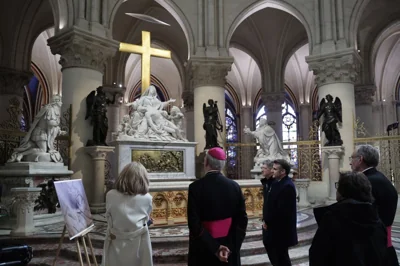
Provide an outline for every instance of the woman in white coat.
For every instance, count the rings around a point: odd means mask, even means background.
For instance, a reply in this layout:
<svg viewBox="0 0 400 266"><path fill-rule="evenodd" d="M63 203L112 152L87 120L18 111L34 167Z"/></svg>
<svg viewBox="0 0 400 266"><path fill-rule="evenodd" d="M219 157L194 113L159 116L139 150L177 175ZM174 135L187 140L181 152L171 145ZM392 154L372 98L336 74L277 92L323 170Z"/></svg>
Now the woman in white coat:
<svg viewBox="0 0 400 266"><path fill-rule="evenodd" d="M152 266L152 251L150 237L147 222L149 221L152 208L152 196L148 193L149 181L147 175L147 171L143 165L137 162L132 162L123 169L116 181L114 188L107 193L106 198L106 214L108 225L104 245L102 264L104 266Z"/></svg>

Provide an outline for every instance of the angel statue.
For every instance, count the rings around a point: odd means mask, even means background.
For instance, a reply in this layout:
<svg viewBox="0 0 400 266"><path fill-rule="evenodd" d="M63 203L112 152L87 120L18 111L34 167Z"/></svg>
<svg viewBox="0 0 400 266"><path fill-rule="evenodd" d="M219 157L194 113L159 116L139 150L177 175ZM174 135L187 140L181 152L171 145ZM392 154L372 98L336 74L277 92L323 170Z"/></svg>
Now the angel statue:
<svg viewBox="0 0 400 266"><path fill-rule="evenodd" d="M54 147L55 138L59 135L64 135L67 133L61 130L60 125L61 108L62 104L60 95L53 95L51 103L50 103L42 107L36 116L28 132L21 142L19 147L15 149L8 162L32 161L35 162L62 162L62 158L59 152Z"/></svg>
<svg viewBox="0 0 400 266"><path fill-rule="evenodd" d="M204 119L203 128L206 132L206 144L205 149L209 149L215 147L221 147L218 142L218 138L217 131L223 132L223 127L220 116L217 104L217 101L212 101L214 100L210 99L208 101L209 106L207 106L204 102L203 107L203 111Z"/></svg>
<svg viewBox="0 0 400 266"><path fill-rule="evenodd" d="M254 159L256 164L260 164L264 161L270 159L268 160L284 159L289 161L289 155L284 151L280 141L275 131L271 126L275 124L274 122L269 122L264 118L260 118L259 123L259 127L255 131L251 131L246 125L243 129L244 133L252 136L258 140L260 146Z"/></svg>
<svg viewBox="0 0 400 266"><path fill-rule="evenodd" d="M317 119L319 120L322 115L324 116L322 127L322 131L324 132L326 137L328 141L325 144L325 146L339 146L343 144L340 134L338 130L337 123L342 123L342 105L340 100L337 96L334 102L332 97L329 93L325 98L321 100Z"/></svg>
<svg viewBox="0 0 400 266"><path fill-rule="evenodd" d="M94 90L88 95L86 99L87 111L85 119L91 118L91 123L93 126L93 139L87 141L87 146L109 146L105 143L108 129L108 119L106 114L107 112L107 105L115 103L116 94L113 95L113 99L111 100L108 99L104 91L102 85L94 91Z"/></svg>

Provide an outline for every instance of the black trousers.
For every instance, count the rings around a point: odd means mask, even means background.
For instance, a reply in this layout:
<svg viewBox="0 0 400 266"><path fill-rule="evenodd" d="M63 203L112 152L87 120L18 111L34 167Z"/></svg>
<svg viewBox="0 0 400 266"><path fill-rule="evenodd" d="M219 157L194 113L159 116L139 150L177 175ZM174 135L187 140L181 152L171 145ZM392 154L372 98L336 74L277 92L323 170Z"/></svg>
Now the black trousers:
<svg viewBox="0 0 400 266"><path fill-rule="evenodd" d="M290 266L292 265L290 259L288 251L288 247L281 246L277 246L272 243L271 244L266 241L267 230L262 229L263 235L263 243L268 255L270 261L273 266Z"/></svg>

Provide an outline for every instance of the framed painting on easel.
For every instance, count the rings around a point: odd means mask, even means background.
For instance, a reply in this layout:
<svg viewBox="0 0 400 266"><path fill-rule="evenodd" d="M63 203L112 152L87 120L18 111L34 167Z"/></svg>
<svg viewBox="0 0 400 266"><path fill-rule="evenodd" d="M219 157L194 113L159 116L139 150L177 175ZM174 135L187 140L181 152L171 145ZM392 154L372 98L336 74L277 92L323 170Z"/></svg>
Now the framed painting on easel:
<svg viewBox="0 0 400 266"><path fill-rule="evenodd" d="M71 240L75 240L78 251L78 257L81 265L83 265L79 241L81 240L88 265L90 265L89 255L87 251L85 238L88 240L94 263L97 266L97 263L95 258L91 241L88 233L94 229L94 225L88 202L81 179L77 179L75 180L69 180L54 182L56 191L64 219L65 224L55 259L53 263L54 266L58 257L66 231L68 231L69 239Z"/></svg>

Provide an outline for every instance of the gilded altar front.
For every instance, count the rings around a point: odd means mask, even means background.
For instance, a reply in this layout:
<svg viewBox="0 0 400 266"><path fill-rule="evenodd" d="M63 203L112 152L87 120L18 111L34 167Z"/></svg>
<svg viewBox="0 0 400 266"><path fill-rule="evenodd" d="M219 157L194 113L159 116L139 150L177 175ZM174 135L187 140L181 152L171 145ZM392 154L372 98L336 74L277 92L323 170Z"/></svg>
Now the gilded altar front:
<svg viewBox="0 0 400 266"><path fill-rule="evenodd" d="M183 224L187 224L187 209L188 191L186 187L174 190L166 191L155 191L150 193L153 197L153 206L152 217L156 226ZM247 215L250 217L261 217L263 205L263 190L259 180L247 180L247 182L241 182L239 179L238 182L241 186L242 192L244 196L245 200ZM183 186L188 187L189 182Z"/></svg>

